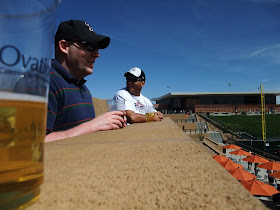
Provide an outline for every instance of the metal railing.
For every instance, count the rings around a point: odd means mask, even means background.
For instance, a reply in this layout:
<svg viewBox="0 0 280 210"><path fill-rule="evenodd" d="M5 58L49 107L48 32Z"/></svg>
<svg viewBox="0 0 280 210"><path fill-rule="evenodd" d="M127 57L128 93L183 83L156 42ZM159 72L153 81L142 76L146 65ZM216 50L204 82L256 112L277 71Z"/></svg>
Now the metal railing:
<svg viewBox="0 0 280 210"><path fill-rule="evenodd" d="M280 161L280 157L264 151L265 150L261 150L256 148L242 143L243 142L237 141L232 139L231 142L232 140L231 144L232 143L246 149L247 150L260 156L262 156L270 159L271 160L275 160Z"/></svg>
<svg viewBox="0 0 280 210"><path fill-rule="evenodd" d="M233 133L233 131L229 129L228 125L222 122L215 121L212 119L203 114L199 113L198 115L204 119L206 121L210 123L221 130L226 133Z"/></svg>
<svg viewBox="0 0 280 210"><path fill-rule="evenodd" d="M247 135L247 136L251 138L249 139L254 139L254 140L258 139L258 135L255 133L250 131L250 130L242 128L238 128L240 129L233 129L231 130L235 133L238 133L242 135L243 134Z"/></svg>

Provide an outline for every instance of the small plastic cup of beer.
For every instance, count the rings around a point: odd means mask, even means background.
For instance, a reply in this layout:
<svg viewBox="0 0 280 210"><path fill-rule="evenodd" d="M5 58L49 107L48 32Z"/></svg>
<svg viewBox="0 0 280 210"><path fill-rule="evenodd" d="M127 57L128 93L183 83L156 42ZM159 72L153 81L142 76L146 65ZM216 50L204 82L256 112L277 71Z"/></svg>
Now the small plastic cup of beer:
<svg viewBox="0 0 280 210"><path fill-rule="evenodd" d="M123 112L124 114L125 109L125 101L123 100L107 100L107 105L109 113L111 111L123 111ZM125 127L124 126L124 122L122 126L121 128ZM124 119L125 114L122 115L124 116L122 116Z"/></svg>
<svg viewBox="0 0 280 210"><path fill-rule="evenodd" d="M154 116L156 112L156 109L152 106L148 106L147 108L146 106L145 112L146 118L146 122L154 122Z"/></svg>
<svg viewBox="0 0 280 210"><path fill-rule="evenodd" d="M49 84L49 70L53 49L54 32L56 20L56 10L59 0L2 0L0 8L0 25L1 29L0 38L0 209L23 209L38 200L40 193L40 186L43 182L43 166L44 140L46 132L47 99Z"/></svg>

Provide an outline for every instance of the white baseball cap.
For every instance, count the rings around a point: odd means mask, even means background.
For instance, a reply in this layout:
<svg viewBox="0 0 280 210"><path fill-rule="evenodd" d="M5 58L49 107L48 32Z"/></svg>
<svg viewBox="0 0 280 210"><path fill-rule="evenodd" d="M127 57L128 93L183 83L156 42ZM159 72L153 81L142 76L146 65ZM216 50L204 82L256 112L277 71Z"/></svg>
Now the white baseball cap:
<svg viewBox="0 0 280 210"><path fill-rule="evenodd" d="M126 77L131 76L133 76L137 78L141 78L142 81L145 81L145 75L143 71L139 68L137 67L135 67L131 69L123 75Z"/></svg>

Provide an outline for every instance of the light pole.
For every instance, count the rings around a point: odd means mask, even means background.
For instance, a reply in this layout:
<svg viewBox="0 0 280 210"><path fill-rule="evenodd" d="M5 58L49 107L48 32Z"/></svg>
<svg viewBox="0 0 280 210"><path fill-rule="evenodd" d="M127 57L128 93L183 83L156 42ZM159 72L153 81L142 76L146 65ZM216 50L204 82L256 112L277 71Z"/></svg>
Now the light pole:
<svg viewBox="0 0 280 210"><path fill-rule="evenodd" d="M167 85L168 93L170 93L170 89L169 91L170 88L170 85Z"/></svg>
<svg viewBox="0 0 280 210"><path fill-rule="evenodd" d="M230 92L231 92L231 83L228 83Z"/></svg>

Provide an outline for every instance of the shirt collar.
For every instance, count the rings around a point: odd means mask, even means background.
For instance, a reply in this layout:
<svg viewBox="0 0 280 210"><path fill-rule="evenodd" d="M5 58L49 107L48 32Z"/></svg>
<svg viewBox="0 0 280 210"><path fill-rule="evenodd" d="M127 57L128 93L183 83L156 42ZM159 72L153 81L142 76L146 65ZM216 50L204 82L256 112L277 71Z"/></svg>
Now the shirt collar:
<svg viewBox="0 0 280 210"><path fill-rule="evenodd" d="M52 66L67 82L72 83L80 87L81 86L87 81L85 79L79 80L72 76L57 60L52 60Z"/></svg>

